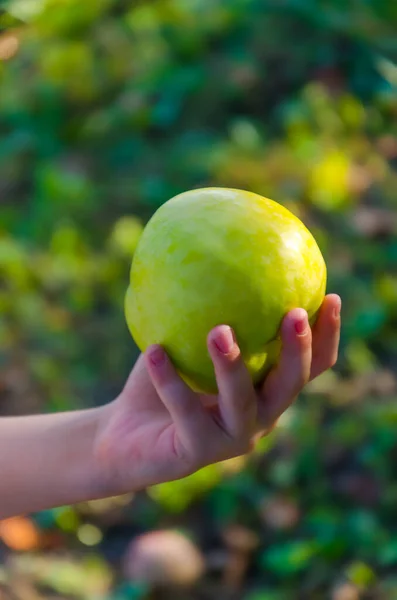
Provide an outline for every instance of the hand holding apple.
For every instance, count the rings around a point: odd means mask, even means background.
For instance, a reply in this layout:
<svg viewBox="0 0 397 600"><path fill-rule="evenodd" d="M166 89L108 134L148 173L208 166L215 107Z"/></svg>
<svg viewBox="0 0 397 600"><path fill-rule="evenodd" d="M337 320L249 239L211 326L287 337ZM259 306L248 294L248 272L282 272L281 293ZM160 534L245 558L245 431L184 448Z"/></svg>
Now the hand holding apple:
<svg viewBox="0 0 397 600"><path fill-rule="evenodd" d="M298 219L275 203L245 192L212 189L188 192L163 206L145 230L133 262L130 287L126 299L126 313L131 330L143 351L119 397L104 410L95 441L95 460L103 479L106 493L119 493L183 477L207 465L249 452L259 437L271 431L278 419L294 400L307 382L335 364L338 352L341 301L337 295L324 296L326 273L324 261L312 236ZM270 370L262 383L264 371Z"/></svg>
<svg viewBox="0 0 397 600"><path fill-rule="evenodd" d="M183 379L196 391L216 393L217 387L214 369L206 345L207 335L214 327L224 324L232 327L236 335L244 362L255 384L259 383L278 358L280 350L280 326L285 315L294 308L305 309L312 324L324 298L326 283L326 265L314 238L301 221L284 207L273 201L245 191L219 188L207 188L186 192L166 202L149 221L138 244L131 268L131 280L125 303L126 317L131 332L140 349L144 352L150 345L159 344L164 348Z"/></svg>

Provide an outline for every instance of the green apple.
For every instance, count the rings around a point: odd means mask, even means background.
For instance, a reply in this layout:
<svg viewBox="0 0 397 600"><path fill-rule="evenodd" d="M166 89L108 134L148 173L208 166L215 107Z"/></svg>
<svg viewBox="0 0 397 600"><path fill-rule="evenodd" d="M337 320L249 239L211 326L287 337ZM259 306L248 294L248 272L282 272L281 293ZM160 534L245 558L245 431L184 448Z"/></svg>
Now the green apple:
<svg viewBox="0 0 397 600"><path fill-rule="evenodd" d="M221 188L205 188L185 192L171 199L161 206L149 221L140 238L133 259L125 306L126 319L131 333L142 352L151 344L161 344L183 378L195 391L216 394L217 388L213 366L206 345L207 334L218 324L227 324L234 329L243 357L254 383L258 383L277 360L280 350L279 330L283 318L288 311L296 307L305 308L312 323L324 298L327 274L324 259L313 236L301 221L282 205L259 195L241 190Z"/></svg>

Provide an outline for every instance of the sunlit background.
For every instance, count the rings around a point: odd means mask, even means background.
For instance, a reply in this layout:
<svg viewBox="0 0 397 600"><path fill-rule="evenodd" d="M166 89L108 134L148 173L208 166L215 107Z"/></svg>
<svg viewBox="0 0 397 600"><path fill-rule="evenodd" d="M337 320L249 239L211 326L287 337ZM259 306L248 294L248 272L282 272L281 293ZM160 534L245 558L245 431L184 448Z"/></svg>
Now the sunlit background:
<svg viewBox="0 0 397 600"><path fill-rule="evenodd" d="M106 403L119 392L138 354L124 321L123 304L131 258L145 222L157 207L178 192L208 184L249 189L283 203L310 227L327 259L330 291L340 292L344 303L341 354L338 366L311 385L254 455L208 468L180 482L162 485L139 494L50 511L0 523L0 600L231 600L397 599L397 65L397 3L390 0L146 0L3 0L0 26L0 410L3 415L66 410Z"/></svg>

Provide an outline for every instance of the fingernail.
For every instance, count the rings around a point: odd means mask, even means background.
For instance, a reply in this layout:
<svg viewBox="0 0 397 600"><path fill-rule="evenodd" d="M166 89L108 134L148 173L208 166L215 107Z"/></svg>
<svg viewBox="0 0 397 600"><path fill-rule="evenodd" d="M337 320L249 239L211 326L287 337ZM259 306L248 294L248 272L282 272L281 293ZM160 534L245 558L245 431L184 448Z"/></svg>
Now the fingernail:
<svg viewBox="0 0 397 600"><path fill-rule="evenodd" d="M339 318L341 311L341 299L339 298L337 303L334 308L334 315L335 319Z"/></svg>
<svg viewBox="0 0 397 600"><path fill-rule="evenodd" d="M232 350L234 346L235 342L234 336L232 331L230 327L224 326L218 330L216 335L214 339L214 342L218 350L223 354L229 354Z"/></svg>
<svg viewBox="0 0 397 600"><path fill-rule="evenodd" d="M295 321L295 330L298 335L303 335L307 328L307 320L306 316Z"/></svg>
<svg viewBox="0 0 397 600"><path fill-rule="evenodd" d="M149 356L150 362L156 367L158 367L164 362L165 358L165 353L161 347L156 347L150 350Z"/></svg>

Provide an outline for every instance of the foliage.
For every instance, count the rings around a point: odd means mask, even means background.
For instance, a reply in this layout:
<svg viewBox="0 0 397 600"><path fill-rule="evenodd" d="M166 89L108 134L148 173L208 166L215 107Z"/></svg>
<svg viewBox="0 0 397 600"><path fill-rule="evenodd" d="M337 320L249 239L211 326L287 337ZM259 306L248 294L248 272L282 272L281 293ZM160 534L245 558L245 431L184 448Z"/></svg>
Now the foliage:
<svg viewBox="0 0 397 600"><path fill-rule="evenodd" d="M284 203L309 225L325 254L329 270L329 289L340 293L344 301L341 358L335 371L314 382L258 453L245 462L210 468L185 481L156 488L136 497L48 512L0 533L4 546L19 551L34 550L34 563L7 553L9 565L1 580L13 582L17 573L29 573L41 597L143 597L146 591L108 576L109 564L117 572L126 542L140 530L173 525L187 527L208 552L224 547L221 533L228 524L237 522L260 533L260 545L251 562L240 596L249 599L338 597L345 583L376 598L397 598L397 584L393 571L397 561L396 488L397 240L397 89L396 46L397 4L383 0L361 0L354 2L302 0L158 0L150 2L115 0L8 0L0 17L0 56L12 34L18 41L19 52L0 65L0 399L2 413L62 410L107 402L121 387L137 355L124 321L123 303L131 257L145 222L160 204L179 191L210 184L250 189ZM225 591L203 586L209 597L221 598ZM70 562L50 558L64 547ZM50 564L39 562L45 551ZM84 552L88 562L78 562Z"/></svg>

